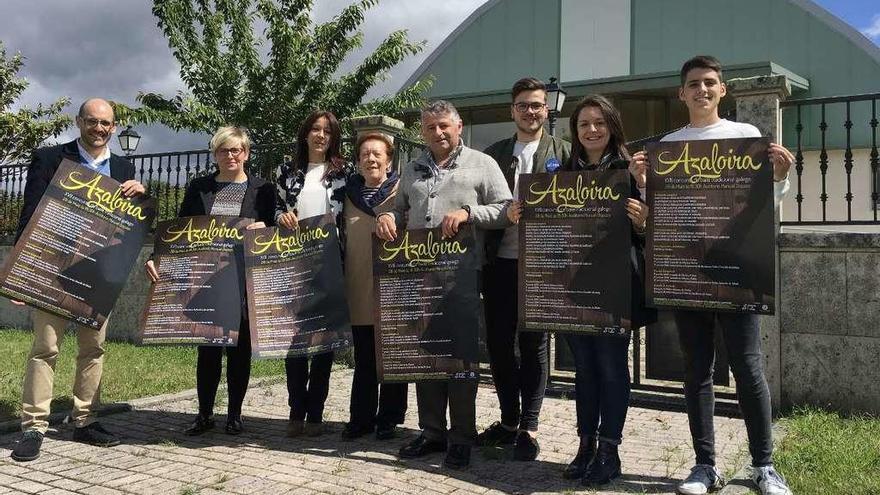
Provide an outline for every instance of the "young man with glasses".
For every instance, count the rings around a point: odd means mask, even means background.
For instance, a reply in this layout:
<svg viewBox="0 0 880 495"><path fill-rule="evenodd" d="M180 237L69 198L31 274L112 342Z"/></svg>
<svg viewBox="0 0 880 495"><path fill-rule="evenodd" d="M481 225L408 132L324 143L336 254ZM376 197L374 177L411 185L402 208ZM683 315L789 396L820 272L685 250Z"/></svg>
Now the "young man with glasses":
<svg viewBox="0 0 880 495"><path fill-rule="evenodd" d="M82 104L76 118L76 124L80 131L80 137L67 143L36 150L28 167L23 205L16 237L16 243L30 219L62 160L67 158L122 183L122 193L128 198L145 192L144 186L134 179L136 169L128 160L110 152L108 144L115 130L113 107L105 100L93 97ZM22 396L22 437L12 450L11 457L19 462L37 459L47 429L53 392L54 370L61 342L70 321L34 308L31 316L34 332L34 341L27 361ZM117 438L95 421L93 406L97 403L102 372L107 320L99 330L75 324L78 347L73 393L73 409L70 416L75 427L72 440L98 446L112 446L120 443ZM14 300L15 305L25 304Z"/></svg>
<svg viewBox="0 0 880 495"><path fill-rule="evenodd" d="M518 226L514 224L506 229L487 232L487 264L485 268L483 289L487 330L486 336L492 374L501 410L501 418L477 436L479 444L486 445L514 445L514 460L534 461L540 450L535 436L538 428L538 419L549 374L548 337L546 332L517 332L518 293ZM511 116L516 126L516 133L511 137L494 143L484 151L498 163L515 200L518 196L518 176L523 173L555 172L570 158L570 144L545 132L544 124L548 116L545 84L538 79L527 77L516 82L512 89ZM518 343L519 359L515 356Z"/></svg>

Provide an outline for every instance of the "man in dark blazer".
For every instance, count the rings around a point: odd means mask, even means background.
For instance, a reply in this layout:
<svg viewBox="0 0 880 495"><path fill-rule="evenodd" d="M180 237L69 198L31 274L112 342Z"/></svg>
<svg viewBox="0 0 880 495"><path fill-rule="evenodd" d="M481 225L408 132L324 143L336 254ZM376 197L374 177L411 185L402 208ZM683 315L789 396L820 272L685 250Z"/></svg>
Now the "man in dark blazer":
<svg viewBox="0 0 880 495"><path fill-rule="evenodd" d="M544 332L524 332L517 334L518 246L518 226L514 225L506 229L488 231L486 240L487 264L484 270L483 286L486 320L486 340L492 374L501 409L501 418L478 436L478 443L482 445L514 444L514 460L533 461L540 451L535 436L538 426L538 419L549 373L548 334ZM548 115L545 84L538 79L527 77L516 82L512 89L511 116L516 126L516 135L494 143L485 150L499 165L516 201L518 193L518 175L524 173L556 172L570 159L570 143L547 134L543 127ZM515 351L518 342L519 360ZM519 209L515 200L513 207Z"/></svg>
<svg viewBox="0 0 880 495"><path fill-rule="evenodd" d="M127 197L145 193L144 185L134 179L135 169L129 161L110 152L108 144L116 128L113 108L105 99L91 98L81 105L75 122L80 131L80 138L67 143L36 150L28 167L23 206L16 237L17 243L62 160L66 158L110 177L122 183L122 193ZM41 444L47 429L53 390L54 369L60 345L70 321L34 308L31 315L34 332L33 345L27 360L22 397L22 437L10 456L16 461L29 461L39 457ZM75 426L73 437L75 441L101 446L111 446L119 443L118 439L95 421L93 406L97 401L102 372L106 323L98 330L75 324L78 346L78 352L73 393L73 409L70 416ZM24 305L20 302L12 301L17 305Z"/></svg>

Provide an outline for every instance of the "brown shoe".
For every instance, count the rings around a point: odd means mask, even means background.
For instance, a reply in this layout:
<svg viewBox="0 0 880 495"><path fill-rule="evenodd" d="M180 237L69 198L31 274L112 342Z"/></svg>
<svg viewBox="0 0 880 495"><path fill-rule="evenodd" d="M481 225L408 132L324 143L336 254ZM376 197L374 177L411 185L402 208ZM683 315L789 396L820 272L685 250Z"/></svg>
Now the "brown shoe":
<svg viewBox="0 0 880 495"><path fill-rule="evenodd" d="M302 436L304 432L304 421L300 420L289 420L287 427L286 436L293 438Z"/></svg>

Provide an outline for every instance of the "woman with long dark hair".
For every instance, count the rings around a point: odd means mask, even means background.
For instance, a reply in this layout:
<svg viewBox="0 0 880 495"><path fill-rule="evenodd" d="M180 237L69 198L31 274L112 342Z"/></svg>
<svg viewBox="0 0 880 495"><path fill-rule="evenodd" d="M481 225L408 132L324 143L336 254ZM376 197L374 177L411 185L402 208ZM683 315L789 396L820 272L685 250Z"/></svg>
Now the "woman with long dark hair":
<svg viewBox="0 0 880 495"><path fill-rule="evenodd" d="M342 214L345 197L345 186L349 171L341 154L341 128L335 115L328 111L318 110L309 115L302 124L297 135L296 154L293 160L280 166L278 170L278 187L288 211L278 215L278 223L286 228L295 229L300 219L332 213L338 227L343 223ZM310 357L288 357L285 361L290 410L288 436L295 437L304 433L311 436L320 435L323 431L323 411L329 388L329 382L334 353L330 351Z"/></svg>
<svg viewBox="0 0 880 495"><path fill-rule="evenodd" d="M564 472L565 477L571 479L579 478L587 485L603 485L620 476L621 466L618 451L628 407L630 391L630 376L628 364L628 352L631 335L628 331L624 337L617 336L570 334L565 336L575 359L576 371L576 404L578 432L580 443L577 455ZM573 139L571 159L563 168L570 171L628 169L629 154L625 146L625 137L619 112L606 97L591 94L579 102L570 119L570 128ZM655 319L655 313L644 306L644 237L648 208L643 201L634 177L630 175L631 194L627 201L626 210L631 223L632 252L626 254L631 260L630 273L620 275L631 279L632 297L630 303L633 328L638 328Z"/></svg>

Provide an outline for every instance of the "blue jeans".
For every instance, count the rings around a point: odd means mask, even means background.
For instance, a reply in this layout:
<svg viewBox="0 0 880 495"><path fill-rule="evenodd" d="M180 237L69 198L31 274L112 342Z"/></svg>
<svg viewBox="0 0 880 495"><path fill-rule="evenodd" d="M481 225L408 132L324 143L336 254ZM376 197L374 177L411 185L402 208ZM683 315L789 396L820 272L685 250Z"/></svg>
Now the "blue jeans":
<svg viewBox="0 0 880 495"><path fill-rule="evenodd" d="M622 434L628 408L630 395L630 374L628 364L628 350L630 339L621 337L566 334L565 336L574 357L576 368L575 390L576 395L577 428L579 437L598 437L599 440L618 445L622 442Z"/></svg>

